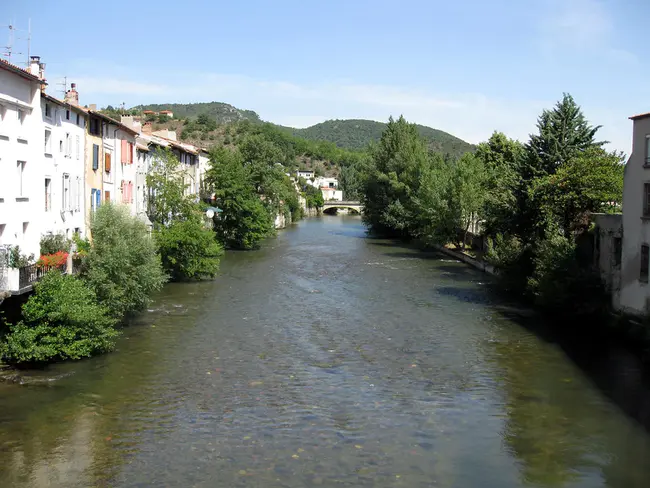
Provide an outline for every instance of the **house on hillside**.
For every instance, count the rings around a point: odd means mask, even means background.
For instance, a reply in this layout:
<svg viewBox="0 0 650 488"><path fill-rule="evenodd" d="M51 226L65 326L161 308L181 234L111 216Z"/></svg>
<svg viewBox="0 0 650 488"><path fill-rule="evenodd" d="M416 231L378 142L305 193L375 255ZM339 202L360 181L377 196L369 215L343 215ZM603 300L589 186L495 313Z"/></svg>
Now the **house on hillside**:
<svg viewBox="0 0 650 488"><path fill-rule="evenodd" d="M343 192L333 187L324 186L320 188L324 201L343 201Z"/></svg>
<svg viewBox="0 0 650 488"><path fill-rule="evenodd" d="M313 179L315 175L314 171L306 170L298 170L296 174L297 178L303 178L307 180Z"/></svg>
<svg viewBox="0 0 650 488"><path fill-rule="evenodd" d="M44 130L44 149L43 182L41 186L44 190L44 212L42 222L42 232L48 234L62 234L69 238L76 234L85 236L85 212L86 204L84 183L85 163L85 133L88 114L86 110L78 106L78 98L74 83L66 94L65 102L43 93L41 99L41 108Z"/></svg>
<svg viewBox="0 0 650 488"><path fill-rule="evenodd" d="M44 66L38 56L32 56L29 69L23 69L0 59L0 245L6 249L10 246L19 246L22 254L38 256L40 248L41 228L45 205L44 178L44 167L46 163L43 152L44 137L43 122L41 111L41 96L46 83L44 77Z"/></svg>
<svg viewBox="0 0 650 488"><path fill-rule="evenodd" d="M159 115L166 115L169 119L173 118L173 112L169 110L163 110L159 112Z"/></svg>

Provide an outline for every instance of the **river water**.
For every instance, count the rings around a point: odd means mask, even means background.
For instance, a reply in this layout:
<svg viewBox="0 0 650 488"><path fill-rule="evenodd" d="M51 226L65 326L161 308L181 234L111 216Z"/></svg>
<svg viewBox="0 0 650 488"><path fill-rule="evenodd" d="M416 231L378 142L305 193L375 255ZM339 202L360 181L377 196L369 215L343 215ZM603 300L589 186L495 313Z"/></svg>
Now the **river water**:
<svg viewBox="0 0 650 488"><path fill-rule="evenodd" d="M359 218L340 216L305 220L268 242L261 251L228 253L216 282L168 285L125 332L116 352L86 361L56 365L44 371L25 372L25 384L0 384L0 487L158 486L163 487L299 487L322 486L422 487L650 487L650 438L642 424L650 402L633 363L611 368L609 355L586 363L573 358L538 325L535 315L494 298L488 276L439 254L420 253L384 240L367 238Z"/></svg>

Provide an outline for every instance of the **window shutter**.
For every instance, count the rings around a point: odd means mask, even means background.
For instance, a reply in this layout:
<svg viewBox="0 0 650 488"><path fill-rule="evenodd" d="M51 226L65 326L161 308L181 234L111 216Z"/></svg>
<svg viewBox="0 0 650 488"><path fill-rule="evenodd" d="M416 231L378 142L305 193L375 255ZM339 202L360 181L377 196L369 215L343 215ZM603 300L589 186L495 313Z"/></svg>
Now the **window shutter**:
<svg viewBox="0 0 650 488"><path fill-rule="evenodd" d="M121 163L123 164L127 163L127 141L123 139L121 141Z"/></svg>
<svg viewBox="0 0 650 488"><path fill-rule="evenodd" d="M106 202L110 202L111 200L111 195L110 191L105 191L105 200Z"/></svg>
<svg viewBox="0 0 650 488"><path fill-rule="evenodd" d="M101 192L100 190L96 190L95 197L96 195L96 207L97 209L100 205L101 201Z"/></svg>
<svg viewBox="0 0 650 488"><path fill-rule="evenodd" d="M95 144L93 146L93 170L97 170L98 169L99 151L99 146Z"/></svg>
<svg viewBox="0 0 650 488"><path fill-rule="evenodd" d="M128 158L128 164L133 164L133 144L129 142L127 148L128 146L127 160Z"/></svg>
<svg viewBox="0 0 650 488"><path fill-rule="evenodd" d="M110 172L111 170L111 155L110 153L106 153L105 156L105 172Z"/></svg>

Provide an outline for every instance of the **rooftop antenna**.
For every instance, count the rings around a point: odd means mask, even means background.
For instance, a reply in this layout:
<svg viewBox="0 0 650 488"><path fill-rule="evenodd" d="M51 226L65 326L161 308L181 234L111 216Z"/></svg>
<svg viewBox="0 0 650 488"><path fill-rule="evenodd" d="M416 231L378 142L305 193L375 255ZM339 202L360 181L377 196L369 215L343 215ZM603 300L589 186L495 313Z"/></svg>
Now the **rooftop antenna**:
<svg viewBox="0 0 650 488"><path fill-rule="evenodd" d="M67 93L68 89L67 76L64 76L62 82L57 82L56 84L63 87L62 89L58 89L57 92L61 92L63 95L62 99L65 99L65 94Z"/></svg>
<svg viewBox="0 0 650 488"><path fill-rule="evenodd" d="M29 19L27 34L26 38L17 36L16 33L24 30L17 28L14 22L11 22L5 26L9 32L8 41L6 45L2 47L2 56L6 58L8 62L12 62L12 57L15 55L22 55L26 53L14 51L14 44L16 40L27 40L26 62L16 63L19 64L25 64L26 67L29 67L29 60L31 44L31 19Z"/></svg>

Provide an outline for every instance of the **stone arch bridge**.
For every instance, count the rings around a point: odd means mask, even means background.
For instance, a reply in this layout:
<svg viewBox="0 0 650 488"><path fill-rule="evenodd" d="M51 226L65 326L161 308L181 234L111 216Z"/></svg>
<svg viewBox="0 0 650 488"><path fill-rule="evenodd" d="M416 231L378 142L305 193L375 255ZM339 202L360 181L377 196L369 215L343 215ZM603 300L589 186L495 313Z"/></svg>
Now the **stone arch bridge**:
<svg viewBox="0 0 650 488"><path fill-rule="evenodd" d="M336 213L340 209L347 209L360 214L363 212L363 208L362 204L358 201L340 201L330 200L324 202L322 209L323 213Z"/></svg>

